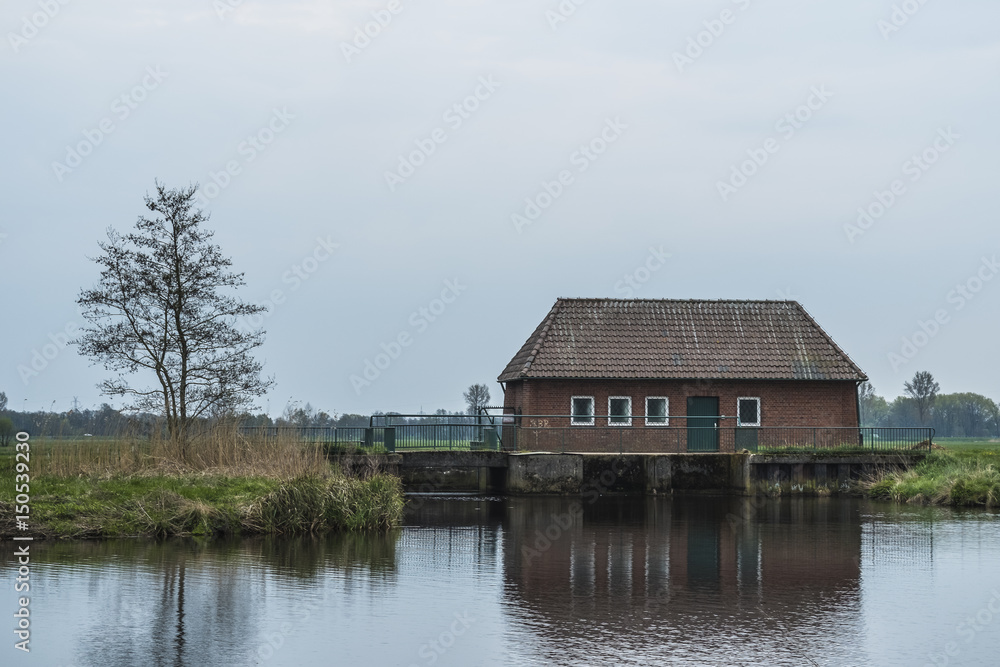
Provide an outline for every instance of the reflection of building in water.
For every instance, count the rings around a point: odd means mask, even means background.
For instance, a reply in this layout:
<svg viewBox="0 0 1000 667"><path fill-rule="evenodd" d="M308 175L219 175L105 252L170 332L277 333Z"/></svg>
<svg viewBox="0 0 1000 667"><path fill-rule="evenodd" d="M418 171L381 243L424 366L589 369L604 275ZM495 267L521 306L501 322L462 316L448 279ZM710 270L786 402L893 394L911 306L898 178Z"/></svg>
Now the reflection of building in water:
<svg viewBox="0 0 1000 667"><path fill-rule="evenodd" d="M470 496L452 496L445 500L441 497L413 495L408 500L405 522L408 526L401 534L398 545L399 552L406 555L405 564L408 568L457 571L468 570L492 571L500 559L501 528L505 513L503 503Z"/></svg>
<svg viewBox="0 0 1000 667"><path fill-rule="evenodd" d="M640 611L660 618L739 609L768 621L776 607L785 619L802 614L814 614L829 601L857 595L860 571L861 526L853 502L833 499L767 500L702 496L685 498L609 498L587 507L573 520L574 500L559 498L509 502L504 543L504 567L512 602L552 623L560 623L560 618L590 616L596 621L616 625L628 622Z"/></svg>

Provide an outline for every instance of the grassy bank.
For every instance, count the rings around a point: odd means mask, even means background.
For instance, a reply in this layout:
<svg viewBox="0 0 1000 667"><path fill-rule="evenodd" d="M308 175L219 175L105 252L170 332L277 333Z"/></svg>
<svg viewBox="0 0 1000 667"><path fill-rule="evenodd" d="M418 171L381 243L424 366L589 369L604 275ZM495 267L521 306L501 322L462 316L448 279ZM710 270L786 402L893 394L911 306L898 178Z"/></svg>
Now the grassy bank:
<svg viewBox="0 0 1000 667"><path fill-rule="evenodd" d="M914 503L960 506L974 506L997 507L1000 503L1000 451L988 450L957 449L932 452L924 461L907 471L886 473L863 483L864 491L872 498Z"/></svg>
<svg viewBox="0 0 1000 667"><path fill-rule="evenodd" d="M332 467L317 447L290 440L252 440L227 429L216 429L180 449L168 441L130 438L82 444L33 442L31 446L28 532L17 528L14 447L0 450L0 534L79 538L138 536L231 535L291 535L336 531L381 531L396 526L401 520L404 502L399 479L371 467L358 477Z"/></svg>
<svg viewBox="0 0 1000 667"><path fill-rule="evenodd" d="M210 475L140 476L56 478L47 475L31 483L29 532L16 530L13 484L5 485L0 495L0 534L7 536L28 534L51 537L92 538L102 537L264 534L287 535L342 530L385 530L398 524L404 503L398 478L380 474L365 480L352 479L337 475L286 480L262 477L237 477Z"/></svg>

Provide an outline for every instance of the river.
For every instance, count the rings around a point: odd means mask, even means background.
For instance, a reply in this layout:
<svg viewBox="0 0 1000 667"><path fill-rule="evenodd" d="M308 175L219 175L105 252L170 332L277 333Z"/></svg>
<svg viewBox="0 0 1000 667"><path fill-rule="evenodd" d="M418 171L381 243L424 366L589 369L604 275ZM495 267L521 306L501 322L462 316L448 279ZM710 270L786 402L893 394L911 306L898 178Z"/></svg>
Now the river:
<svg viewBox="0 0 1000 667"><path fill-rule="evenodd" d="M1000 665L1000 515L990 511L903 506L840 498L756 499L717 496L592 498L443 496L412 496L405 526L385 536L338 535L321 538L214 540L197 539L34 542L30 548L30 655L14 649L15 636L7 629L0 655L2 665L88 666L161 665L385 666L568 665ZM1 576L8 629L17 603L14 545L4 541Z"/></svg>

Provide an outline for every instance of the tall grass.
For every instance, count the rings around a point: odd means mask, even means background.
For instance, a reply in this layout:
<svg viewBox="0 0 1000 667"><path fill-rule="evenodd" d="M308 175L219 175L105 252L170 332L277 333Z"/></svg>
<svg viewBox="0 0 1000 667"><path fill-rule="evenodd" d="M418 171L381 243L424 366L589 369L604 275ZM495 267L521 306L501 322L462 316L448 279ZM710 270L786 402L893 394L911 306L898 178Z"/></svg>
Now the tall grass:
<svg viewBox="0 0 1000 667"><path fill-rule="evenodd" d="M243 434L235 423L218 423L207 429L193 433L184 445L159 431L146 435L127 432L116 438L69 441L40 440L32 444L32 460L35 473L60 477L91 476L177 474L204 472L225 475L273 477L286 479L327 473L330 466L320 443L302 443L293 433L281 433L273 437Z"/></svg>
<svg viewBox="0 0 1000 667"><path fill-rule="evenodd" d="M404 503L400 480L383 472L377 457L356 456L347 464L331 466L321 443L303 443L291 432L273 437L243 435L235 425L223 424L193 435L184 447L165 436L127 434L115 439L89 439L75 442L38 440L31 443L31 533L43 536L86 537L260 534L287 535L343 530L383 531L400 524ZM0 486L0 535L16 535L14 484ZM14 479L14 456L0 456L0 479Z"/></svg>
<svg viewBox="0 0 1000 667"><path fill-rule="evenodd" d="M1000 505L1000 451L979 451L975 452L934 452L918 465L909 470L883 473L863 482L863 487L871 497L911 503L995 507Z"/></svg>
<svg viewBox="0 0 1000 667"><path fill-rule="evenodd" d="M244 520L245 525L260 533L280 534L313 533L325 525L338 526L348 530L386 530L394 526L401 518L404 504L399 478L378 476L365 481L343 478L327 481L312 479L295 480L274 490L248 508Z"/></svg>

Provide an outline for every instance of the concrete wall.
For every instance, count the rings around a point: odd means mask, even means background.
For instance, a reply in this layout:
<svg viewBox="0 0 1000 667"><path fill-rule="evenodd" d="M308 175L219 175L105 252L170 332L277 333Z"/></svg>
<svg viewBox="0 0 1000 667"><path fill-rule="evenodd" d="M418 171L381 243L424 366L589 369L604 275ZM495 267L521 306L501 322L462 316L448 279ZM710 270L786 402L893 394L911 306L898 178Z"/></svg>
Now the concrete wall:
<svg viewBox="0 0 1000 667"><path fill-rule="evenodd" d="M581 492L584 478L583 456L576 454L509 454L505 491L512 494L577 494Z"/></svg>
<svg viewBox="0 0 1000 667"><path fill-rule="evenodd" d="M824 495L850 492L855 481L882 470L907 468L922 460L926 453L872 455L832 456L828 454L762 455L715 453L681 454L586 454L466 452L438 452L395 455L404 484L408 491L443 492L460 490L520 494L599 495L611 493L654 494L680 492L708 492L759 495L795 494Z"/></svg>
<svg viewBox="0 0 1000 667"><path fill-rule="evenodd" d="M906 469L925 459L926 452L843 456L838 457L818 454L789 456L785 455L757 455L749 457L751 462L747 472L746 485L749 493L755 495L797 495L827 495L850 492L855 484L866 477L885 471L896 471Z"/></svg>

